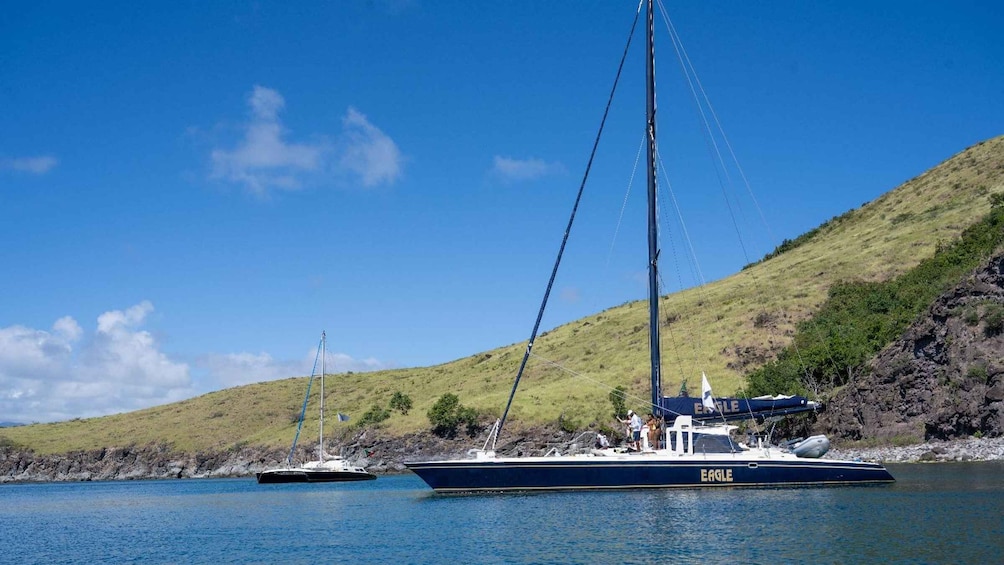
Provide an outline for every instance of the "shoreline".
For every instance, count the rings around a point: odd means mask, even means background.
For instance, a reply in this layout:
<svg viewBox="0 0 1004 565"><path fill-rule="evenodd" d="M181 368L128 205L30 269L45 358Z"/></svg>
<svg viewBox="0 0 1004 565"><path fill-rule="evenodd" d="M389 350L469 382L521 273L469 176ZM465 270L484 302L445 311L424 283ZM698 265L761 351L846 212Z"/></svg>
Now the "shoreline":
<svg viewBox="0 0 1004 565"><path fill-rule="evenodd" d="M255 473L275 465L283 456L277 451L264 448L247 448L222 452L192 454L172 452L164 447L148 446L110 449L49 455L41 455L9 448L0 449L0 483L71 482L87 481L254 477ZM874 461L882 463L972 462L1004 460L1004 437L990 438L967 438L944 441L938 440L905 446L833 447L823 458L831 459ZM347 449L346 457L379 475L396 475L408 472L401 462L422 453L428 456L461 456L453 442L438 440L425 445L403 442L382 440L366 448ZM563 445L573 450L580 448L577 440L555 434L539 446ZM523 445L525 453L536 451L533 446ZM515 451L521 451L518 442L510 447Z"/></svg>
<svg viewBox="0 0 1004 565"><path fill-rule="evenodd" d="M884 463L964 462L971 461L987 461L1004 460L1004 436L995 438L969 438L949 440L932 440L927 442L905 446L891 446L832 448L824 457L834 459L878 461Z"/></svg>

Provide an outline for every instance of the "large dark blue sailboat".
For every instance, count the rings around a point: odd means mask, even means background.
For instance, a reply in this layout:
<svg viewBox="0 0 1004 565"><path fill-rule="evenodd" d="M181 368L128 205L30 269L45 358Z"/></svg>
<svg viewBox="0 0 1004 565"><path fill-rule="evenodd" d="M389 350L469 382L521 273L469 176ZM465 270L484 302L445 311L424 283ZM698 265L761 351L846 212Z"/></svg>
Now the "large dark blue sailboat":
<svg viewBox="0 0 1004 565"><path fill-rule="evenodd" d="M645 437L640 452L607 448L579 454L532 457L500 457L495 454L495 444L505 422L534 343L585 185L583 180L529 340L502 417L495 423L482 450L472 450L470 459L406 462L406 466L438 492L749 486L819 485L892 482L894 477L879 463L819 458L829 445L823 436L815 436L796 446L782 447L770 444L761 437L739 442L730 435L737 427L726 422L732 418L772 418L819 408L803 397L774 397L713 402L710 397L677 399L662 397L659 325L658 227L656 197L656 144L653 0L646 0L647 28L646 68L649 295L649 341L653 411L673 420L656 445L649 445ZM715 424L702 422L714 413Z"/></svg>

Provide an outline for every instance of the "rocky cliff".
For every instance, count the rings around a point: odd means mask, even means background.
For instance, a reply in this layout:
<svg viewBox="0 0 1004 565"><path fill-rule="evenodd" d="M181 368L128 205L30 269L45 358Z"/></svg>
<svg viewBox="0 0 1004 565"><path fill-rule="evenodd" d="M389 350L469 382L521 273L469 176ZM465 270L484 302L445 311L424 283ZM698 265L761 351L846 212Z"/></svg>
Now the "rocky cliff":
<svg viewBox="0 0 1004 565"><path fill-rule="evenodd" d="M816 424L818 430L838 440L877 439L881 441L903 443L974 436L993 437L1004 435L1004 258L1003 254L995 257L961 283L942 295L901 338L881 351L861 373L829 400L827 412L821 414Z"/></svg>

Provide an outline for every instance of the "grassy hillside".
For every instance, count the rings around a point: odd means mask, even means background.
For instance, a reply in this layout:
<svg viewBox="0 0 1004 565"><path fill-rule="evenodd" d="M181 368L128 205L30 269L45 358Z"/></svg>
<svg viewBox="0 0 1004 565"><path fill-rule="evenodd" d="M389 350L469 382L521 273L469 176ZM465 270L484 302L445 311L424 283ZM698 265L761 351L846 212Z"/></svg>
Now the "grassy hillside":
<svg viewBox="0 0 1004 565"><path fill-rule="evenodd" d="M855 373L860 374L868 360L899 338L939 297L1004 250L1004 193L993 193L988 200L992 209L982 219L964 230L958 239L939 246L932 257L923 259L917 266L903 274L885 281L841 281L831 286L827 301L812 317L800 323L792 343L774 360L747 375L747 391L752 396L783 390L803 394L808 390L824 394L849 382ZM970 316L978 316L975 307Z"/></svg>
<svg viewBox="0 0 1004 565"><path fill-rule="evenodd" d="M686 377L694 390L703 369L719 393L731 393L742 386L743 374L767 361L789 343L796 324L813 313L825 299L832 283L843 280L882 281L908 271L989 211L989 194L1004 192L1004 136L970 148L868 204L840 216L784 247L783 251L726 279L662 298L661 311L664 321L664 392L674 394ZM222 390L186 401L115 416L0 430L0 438L46 453L136 443L165 442L180 450L220 449L247 444L283 446L291 440L306 383L303 377ZM531 363L509 417L516 425L553 421L561 417L583 426L594 421L609 425L609 388L623 384L629 391L628 405L643 409L648 403L647 306L643 301L621 305L554 329L538 338ZM409 395L415 404L407 416L397 413L380 425L393 434L429 428L425 413L445 391L457 394L463 404L497 415L502 409L526 344L518 343L438 366L337 376L329 381L332 409L360 417L372 404L386 405L395 390ZM308 439L317 435L316 424L306 423L303 433ZM352 423L333 425L343 431Z"/></svg>

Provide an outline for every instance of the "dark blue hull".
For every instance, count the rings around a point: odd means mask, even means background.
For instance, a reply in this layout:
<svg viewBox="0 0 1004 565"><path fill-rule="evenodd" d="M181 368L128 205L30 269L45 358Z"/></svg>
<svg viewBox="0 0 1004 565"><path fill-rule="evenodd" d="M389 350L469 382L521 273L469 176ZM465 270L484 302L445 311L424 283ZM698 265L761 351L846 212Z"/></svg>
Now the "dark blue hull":
<svg viewBox="0 0 1004 565"><path fill-rule="evenodd" d="M642 455L636 457L606 459L602 457L512 459L416 462L405 464L437 492L536 490L616 489L691 487L749 487L850 484L894 482L893 478L882 465L875 463L818 459L812 460L683 460L647 459Z"/></svg>
<svg viewBox="0 0 1004 565"><path fill-rule="evenodd" d="M376 476L368 473L363 473L343 471L322 471L291 469L284 469L261 472L257 474L257 481L261 484L327 482L344 482L376 479Z"/></svg>

